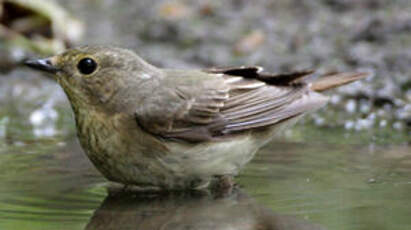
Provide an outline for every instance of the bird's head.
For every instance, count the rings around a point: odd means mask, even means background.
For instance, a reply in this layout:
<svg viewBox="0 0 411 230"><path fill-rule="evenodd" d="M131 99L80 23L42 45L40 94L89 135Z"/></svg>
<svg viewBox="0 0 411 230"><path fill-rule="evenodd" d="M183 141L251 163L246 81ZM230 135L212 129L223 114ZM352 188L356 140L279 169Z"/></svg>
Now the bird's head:
<svg viewBox="0 0 411 230"><path fill-rule="evenodd" d="M109 103L112 98L117 94L132 85L138 84L154 75L157 70L155 67L148 64L132 51L125 49L113 47L99 46L86 46L68 50L61 54L52 57L41 59L29 60L24 63L32 68L46 72L51 73L58 82L63 88L72 104L78 104L83 103L88 106Z"/></svg>

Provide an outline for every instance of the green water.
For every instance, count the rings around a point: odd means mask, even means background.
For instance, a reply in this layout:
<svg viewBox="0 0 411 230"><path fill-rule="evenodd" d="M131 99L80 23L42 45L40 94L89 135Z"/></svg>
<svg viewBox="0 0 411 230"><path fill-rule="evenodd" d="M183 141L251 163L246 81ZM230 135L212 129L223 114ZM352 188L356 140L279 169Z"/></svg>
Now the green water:
<svg viewBox="0 0 411 230"><path fill-rule="evenodd" d="M382 141L366 142L367 136L357 133L347 133L343 130L308 128L293 129L293 131L286 140L271 143L259 152L257 156L246 168L237 179L241 189L229 197L217 198L202 194L180 195L164 197L142 197L121 193L116 196L108 196L106 180L102 178L85 157L74 135L49 138L37 138L24 135L1 139L0 144L0 229L8 230L41 229L243 229L362 229L367 230L400 229L409 230L411 225L411 147L402 139L391 139L389 144Z"/></svg>

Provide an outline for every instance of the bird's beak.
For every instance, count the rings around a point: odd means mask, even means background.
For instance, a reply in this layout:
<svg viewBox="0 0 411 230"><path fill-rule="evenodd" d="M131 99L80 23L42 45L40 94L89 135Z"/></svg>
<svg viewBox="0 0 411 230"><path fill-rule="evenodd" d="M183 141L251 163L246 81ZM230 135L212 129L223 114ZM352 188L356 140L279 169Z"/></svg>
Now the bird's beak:
<svg viewBox="0 0 411 230"><path fill-rule="evenodd" d="M53 73L53 74L59 71L60 69L53 65L51 58L46 58L42 59L35 59L27 60L23 63L27 66L34 69L44 71L49 73Z"/></svg>

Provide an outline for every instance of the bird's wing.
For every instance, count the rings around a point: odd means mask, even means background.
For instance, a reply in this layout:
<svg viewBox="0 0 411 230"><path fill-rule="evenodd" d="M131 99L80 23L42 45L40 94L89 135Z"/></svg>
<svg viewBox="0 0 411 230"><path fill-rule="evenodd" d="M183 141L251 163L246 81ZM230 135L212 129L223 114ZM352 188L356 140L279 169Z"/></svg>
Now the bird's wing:
<svg viewBox="0 0 411 230"><path fill-rule="evenodd" d="M215 69L199 71L166 71L166 77L162 80L161 85L153 93L151 97L147 97L136 111L136 118L141 127L152 134L167 138L181 139L187 141L204 141L224 136L228 136L245 131L264 127L272 125L304 113L325 103L325 101L316 99L309 96L312 92L308 90L307 84L296 81L304 76L309 75L312 71L304 71L285 74L263 74L260 67L241 67L239 68Z"/></svg>

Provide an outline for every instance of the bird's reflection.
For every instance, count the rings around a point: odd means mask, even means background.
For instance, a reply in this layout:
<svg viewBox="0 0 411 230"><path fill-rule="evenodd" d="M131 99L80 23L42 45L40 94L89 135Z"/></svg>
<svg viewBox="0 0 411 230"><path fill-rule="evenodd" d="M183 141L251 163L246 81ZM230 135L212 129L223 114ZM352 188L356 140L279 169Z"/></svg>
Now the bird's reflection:
<svg viewBox="0 0 411 230"><path fill-rule="evenodd" d="M320 230L325 228L318 225L302 220L290 216L278 215L256 203L256 202L241 190L236 189L231 195L221 198L217 198L211 195L205 194L178 194L163 196L136 196L135 194L122 192L107 196L103 203L96 211L86 227L87 230L130 229L153 230L206 230L210 229L223 230Z"/></svg>

